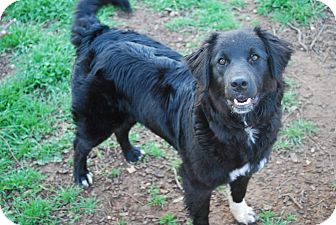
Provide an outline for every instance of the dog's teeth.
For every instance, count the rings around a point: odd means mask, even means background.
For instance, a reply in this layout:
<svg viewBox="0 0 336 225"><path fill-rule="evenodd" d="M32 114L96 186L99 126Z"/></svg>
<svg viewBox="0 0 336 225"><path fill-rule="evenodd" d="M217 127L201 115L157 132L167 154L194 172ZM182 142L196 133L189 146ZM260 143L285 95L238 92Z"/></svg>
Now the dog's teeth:
<svg viewBox="0 0 336 225"><path fill-rule="evenodd" d="M252 98L248 98L245 102L240 102L236 99L234 99L234 104L237 105L245 105L250 104L252 100L250 99Z"/></svg>

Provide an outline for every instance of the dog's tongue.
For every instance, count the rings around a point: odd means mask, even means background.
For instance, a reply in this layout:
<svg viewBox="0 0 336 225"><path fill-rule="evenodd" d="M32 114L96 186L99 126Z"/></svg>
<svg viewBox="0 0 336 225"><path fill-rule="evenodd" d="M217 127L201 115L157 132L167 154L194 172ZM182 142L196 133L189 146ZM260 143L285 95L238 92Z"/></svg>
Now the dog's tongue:
<svg viewBox="0 0 336 225"><path fill-rule="evenodd" d="M246 98L248 99L241 99L237 100L239 99L234 99L234 104L237 105L242 106L247 105L251 103L251 98Z"/></svg>

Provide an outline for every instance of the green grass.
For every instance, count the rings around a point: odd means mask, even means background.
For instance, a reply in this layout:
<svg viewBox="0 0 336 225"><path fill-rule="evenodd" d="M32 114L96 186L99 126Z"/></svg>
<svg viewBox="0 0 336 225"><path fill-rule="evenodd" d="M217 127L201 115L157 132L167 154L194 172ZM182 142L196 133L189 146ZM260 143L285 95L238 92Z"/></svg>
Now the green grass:
<svg viewBox="0 0 336 225"><path fill-rule="evenodd" d="M208 0L210 1L205 1L200 4L194 4L195 8L191 11L188 12L186 16L180 16L171 20L171 21L166 24L167 29L174 31L180 30L184 28L196 28L206 30L223 30L236 28L240 27L234 16L231 12L231 7L228 5L223 3L216 0Z"/></svg>
<svg viewBox="0 0 336 225"><path fill-rule="evenodd" d="M127 222L123 219L119 220L118 219L117 225L127 225Z"/></svg>
<svg viewBox="0 0 336 225"><path fill-rule="evenodd" d="M149 142L147 143L146 143L142 145L142 149L144 150L146 154L155 158L165 157L165 152L161 150L155 142Z"/></svg>
<svg viewBox="0 0 336 225"><path fill-rule="evenodd" d="M108 177L113 178L119 177L121 172L119 168L112 168L111 172L108 174Z"/></svg>
<svg viewBox="0 0 336 225"><path fill-rule="evenodd" d="M5 19L10 18L15 18L22 22L29 23L27 22L40 23L51 22L58 21L64 23L71 23L72 19L72 14L74 7L75 0L57 0L59 1L47 0L38 1L30 0L21 0L14 3L6 9L6 15Z"/></svg>
<svg viewBox="0 0 336 225"><path fill-rule="evenodd" d="M232 0L230 4L226 4L220 1L216 0L160 0L158 1L148 0L143 1L148 5L154 9L159 11L166 10L170 10L182 12L183 16L179 16L173 19L166 24L166 28L173 31L178 31L185 28L195 28L205 30L222 30L236 28L240 25L238 23L235 19L234 16L231 12L232 7L240 7L244 4L242 0Z"/></svg>
<svg viewBox="0 0 336 225"><path fill-rule="evenodd" d="M310 21L315 20L319 17L323 16L323 12L324 5L320 2L309 0L294 0L296 1L290 0L258 0L257 2L258 8L258 12L265 15L269 15L278 21L285 24L294 22L299 23L303 25L308 25Z"/></svg>
<svg viewBox="0 0 336 225"><path fill-rule="evenodd" d="M45 0L41 1L29 0L22 0L11 5L5 12L4 20L8 21L16 18L16 22L9 27L9 34L0 39L0 53L12 54L10 63L15 65L15 72L0 82L0 172L2 176L0 184L0 200L5 213L15 222L22 225L33 224L70 224L80 219L81 214L94 213L97 202L95 198L82 198L78 189L63 187L50 193L41 195L41 193L53 188L47 186L43 188L39 185L44 182L45 176L36 169L28 169L34 164L43 164L62 160L62 153L69 151L72 145L73 133L72 119L70 112L70 77L75 53L70 41L70 25L72 21L75 0L61 0L57 1ZM114 23L110 18L117 11L110 6L100 12L99 17L110 25ZM54 213L61 209L69 214L68 218L57 218ZM111 175L116 176L118 172L113 170Z"/></svg>
<svg viewBox="0 0 336 225"><path fill-rule="evenodd" d="M32 26L27 29L22 22L18 21L10 26L8 31L9 33L10 34L6 35L0 39L0 52L9 51L20 50L20 52L36 44L41 40L41 36L39 34L42 30L42 28L38 25Z"/></svg>
<svg viewBox="0 0 336 225"><path fill-rule="evenodd" d="M283 97L282 102L283 111L288 113L292 112L298 108L300 104L298 98L296 91L296 85L293 80L287 79L285 79L285 84L287 87Z"/></svg>
<svg viewBox="0 0 336 225"><path fill-rule="evenodd" d="M241 9L245 8L246 4L246 1L244 0L229 0L229 3L233 6Z"/></svg>
<svg viewBox="0 0 336 225"><path fill-rule="evenodd" d="M286 225L296 220L295 215L291 214L285 215L281 214L280 216L275 213L276 212L270 211L262 211L259 215L261 221L263 225Z"/></svg>
<svg viewBox="0 0 336 225"><path fill-rule="evenodd" d="M53 161L60 161L63 153L70 150L73 137L73 130L70 112L70 77L74 56L74 50L70 43L69 25L72 19L73 1L66 0L54 1L46 0L42 1L22 0L9 7L5 12L5 20L16 18L17 22L11 25L9 29L10 34L0 39L0 51L8 53L12 55L10 63L15 65L15 70L13 74L0 81L0 172L2 176L0 184L0 202L5 214L11 218L14 222L22 225L39 224L70 224L79 219L81 214L94 213L97 203L97 199L81 197L81 191L73 187L62 186L57 189L47 184L43 185L45 177L38 169L31 169L33 164L43 164ZM60 210L65 211L69 216L65 218L58 218L56 213Z"/></svg>
<svg viewBox="0 0 336 225"><path fill-rule="evenodd" d="M205 0L156 0L158 1L152 0L145 0L143 1L154 9L158 11L168 10L172 10L176 11L190 9L194 8L199 7L204 3L207 1Z"/></svg>
<svg viewBox="0 0 336 225"><path fill-rule="evenodd" d="M280 132L280 136L274 147L275 150L292 150L296 147L302 145L304 139L307 135L311 135L317 132L317 127L313 122L301 119L297 120L295 120L290 122L287 126L283 127L281 131Z"/></svg>
<svg viewBox="0 0 336 225"><path fill-rule="evenodd" d="M168 212L169 213L167 213L160 218L159 223L159 224L164 225L178 225L177 219L176 218L173 214Z"/></svg>
<svg viewBox="0 0 336 225"><path fill-rule="evenodd" d="M11 200L11 204L16 207L9 207L5 205L5 211L7 216L13 221L22 225L50 224L69 224L80 219L79 215L89 213L94 213L97 204L97 200L93 198L86 198L79 196L82 191L79 187L70 186L62 187L57 190L50 186L42 187L41 185L37 185L37 180L32 180L32 175L38 176L39 181L42 179L41 175L36 173L35 171L30 171L28 175L26 170L25 174L28 181L19 181L21 176L15 178L16 185L19 189L12 188L11 191L16 190ZM67 218L59 218L57 212L60 211L67 211ZM7 188L9 183L7 179ZM31 182L35 182L33 186ZM44 198L44 195L49 196ZM11 199L4 199L7 201ZM42 191L44 194L41 195ZM28 190L23 190L28 188Z"/></svg>
<svg viewBox="0 0 336 225"><path fill-rule="evenodd" d="M148 192L149 193L149 197L148 202L150 205L157 206L161 206L161 207L167 203L167 197L164 195L160 194L160 188L154 185L152 186L151 186Z"/></svg>
<svg viewBox="0 0 336 225"><path fill-rule="evenodd" d="M182 164L182 160L179 158L175 158L173 159L172 159L170 163L173 169L175 169L177 172Z"/></svg>

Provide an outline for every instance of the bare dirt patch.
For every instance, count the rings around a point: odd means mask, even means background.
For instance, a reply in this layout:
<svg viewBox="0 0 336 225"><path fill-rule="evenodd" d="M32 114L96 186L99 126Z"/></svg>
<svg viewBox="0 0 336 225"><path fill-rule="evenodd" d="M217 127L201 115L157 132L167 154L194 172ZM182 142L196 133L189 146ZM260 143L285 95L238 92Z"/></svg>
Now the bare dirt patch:
<svg viewBox="0 0 336 225"><path fill-rule="evenodd" d="M297 118L303 118L311 120L317 124L319 131L315 136L306 138L303 146L289 151L274 152L268 165L264 170L254 176L248 190L247 201L258 211L262 209L272 210L278 213L293 213L296 217L296 221L292 224L318 224L331 214L336 204L335 182L336 178L335 166L336 162L336 98L336 78L333 63L331 50L330 46L334 46L335 42L327 26L316 39L312 51L306 52L298 42L296 31L288 27L275 23L268 22L265 17L258 16L253 10L256 6L250 5L237 13L247 15L251 18L256 18L261 21L261 25L292 42L297 50L286 72L285 76L294 80L298 87L299 97L301 104L297 110L286 116L286 123ZM140 145L150 141L155 141L167 153L163 158L147 157L144 162L134 165L126 163L122 156L120 146L99 147L91 153L89 167L95 176L93 187L85 191L84 195L97 196L100 202L97 212L93 215L88 215L81 218L77 224L116 224L123 220L132 225L149 224L158 224L159 218L169 211L175 215L180 224L187 224L187 217L182 198L183 192L178 186L171 164L172 159L176 158L174 151L159 138L145 129L138 127L135 131L138 135L136 146ZM169 20L170 15L165 13L154 13L140 5L131 18L122 17L117 20L127 25L123 27L136 30L153 37L179 51L196 37L194 33L171 32L164 28L164 24ZM49 164L40 169L49 176L47 182L56 186L60 184L70 184L72 180L72 169L70 163L72 154L67 154L63 163ZM225 195L222 191L215 191L212 198L210 219L212 225L229 224L235 224L229 210ZM151 184L160 187L160 193L167 196L167 203L162 207L148 205L148 191ZM120 174L116 177L109 177L112 168L120 168ZM305 40L312 43L319 31L316 25L315 33ZM335 21L328 20L331 25L335 27ZM328 45L323 43L324 37L328 41ZM307 36L310 28L303 33ZM244 18L243 23L250 24ZM323 54L329 54L326 59Z"/></svg>
<svg viewBox="0 0 336 225"><path fill-rule="evenodd" d="M14 65L10 64L10 58L12 56L8 53L2 53L4 54L0 54L0 80L1 80L11 73L12 73L14 69Z"/></svg>

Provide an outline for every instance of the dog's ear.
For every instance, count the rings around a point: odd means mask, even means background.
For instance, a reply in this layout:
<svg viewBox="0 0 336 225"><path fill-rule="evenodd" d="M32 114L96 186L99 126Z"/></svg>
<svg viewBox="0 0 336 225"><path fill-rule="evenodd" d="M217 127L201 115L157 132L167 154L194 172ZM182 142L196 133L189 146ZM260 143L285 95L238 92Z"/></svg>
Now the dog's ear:
<svg viewBox="0 0 336 225"><path fill-rule="evenodd" d="M210 38L204 42L200 49L196 51L185 57L185 59L190 70L192 74L195 78L197 82L201 87L202 91L204 91L208 90L210 81L209 74L211 56L211 52L216 39L217 39L218 33L213 33Z"/></svg>
<svg viewBox="0 0 336 225"><path fill-rule="evenodd" d="M289 43L285 41L280 39L274 35L259 27L254 27L254 31L257 35L263 42L266 48L267 53L269 58L268 57L268 61L272 75L274 76L277 81L281 81L282 79L282 74L289 61L291 56L294 51Z"/></svg>

